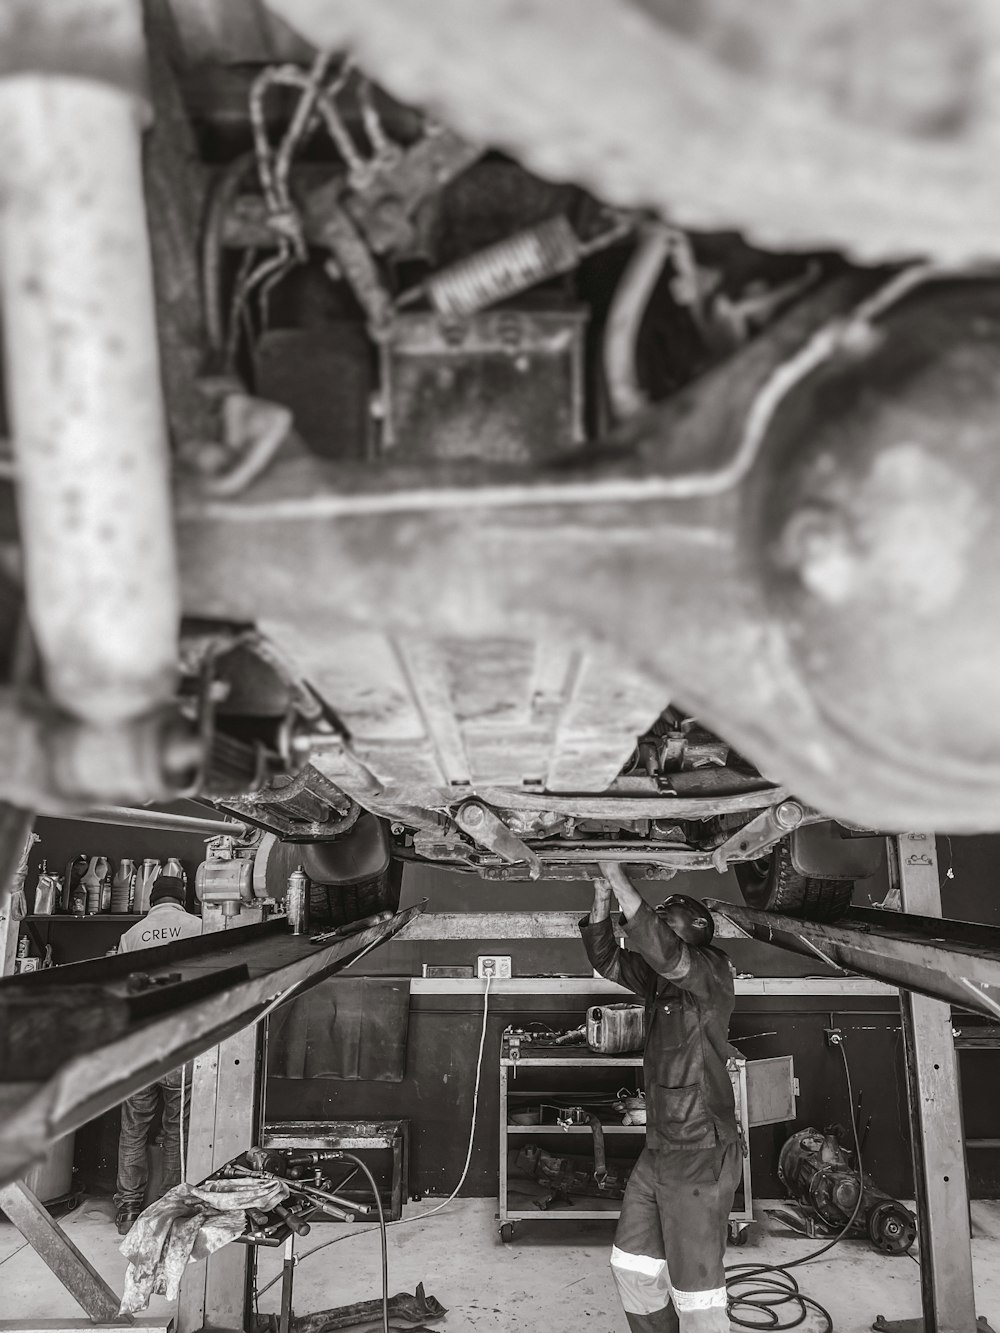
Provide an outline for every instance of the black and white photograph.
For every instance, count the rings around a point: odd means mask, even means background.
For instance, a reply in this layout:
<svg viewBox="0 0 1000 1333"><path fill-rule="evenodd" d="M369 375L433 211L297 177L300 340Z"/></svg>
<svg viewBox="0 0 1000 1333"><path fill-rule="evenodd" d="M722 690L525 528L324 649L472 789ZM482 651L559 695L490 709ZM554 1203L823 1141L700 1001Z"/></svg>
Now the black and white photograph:
<svg viewBox="0 0 1000 1333"><path fill-rule="evenodd" d="M989 1333L1000 1328L1000 5L994 0L0 0L0 1333Z"/></svg>

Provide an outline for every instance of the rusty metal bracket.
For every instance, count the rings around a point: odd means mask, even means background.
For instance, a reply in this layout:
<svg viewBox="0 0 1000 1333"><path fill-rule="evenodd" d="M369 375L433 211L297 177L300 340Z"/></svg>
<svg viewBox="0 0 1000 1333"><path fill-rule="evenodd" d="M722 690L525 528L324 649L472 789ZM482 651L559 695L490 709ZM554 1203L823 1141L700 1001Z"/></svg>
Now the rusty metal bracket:
<svg viewBox="0 0 1000 1333"><path fill-rule="evenodd" d="M479 845L493 851L502 861L513 864L522 863L527 864L530 879L538 879L541 873L541 863L538 855L488 807L479 801L467 801L454 813L457 825Z"/></svg>
<svg viewBox="0 0 1000 1333"><path fill-rule="evenodd" d="M337 189L331 186L319 242L330 250L337 273L347 281L365 312L370 334L376 341L385 335L392 320L391 301L382 281L372 255L360 237L353 222L336 202Z"/></svg>
<svg viewBox="0 0 1000 1333"><path fill-rule="evenodd" d="M292 193L301 202L304 237L313 244L324 244L323 228L330 205L343 208L377 255L408 246L412 237L413 219L422 204L483 156L484 148L468 143L446 128L428 127L425 137L374 169L365 185L326 173L326 179L310 164L296 164L291 171ZM244 194L230 202L222 222L222 242L231 249L273 246L274 236L268 227L266 205L259 194Z"/></svg>
<svg viewBox="0 0 1000 1333"><path fill-rule="evenodd" d="M470 143L443 126L426 125L424 134L415 144L386 160L385 165L376 169L363 187L355 186L345 199L345 206L375 252L381 254L406 247L412 241L414 216L422 204L483 156L484 148Z"/></svg>
<svg viewBox="0 0 1000 1333"><path fill-rule="evenodd" d="M132 1318L119 1316L120 1298L51 1216L31 1189L21 1181L14 1181L0 1188L0 1207L5 1215L90 1319L96 1323L122 1323L125 1327L133 1323ZM24 1320L7 1322L0 1320L0 1328L25 1329L30 1325ZM53 1323L43 1327L54 1329L59 1326Z"/></svg>
<svg viewBox="0 0 1000 1333"><path fill-rule="evenodd" d="M714 850L712 858L714 867L721 873L731 861L750 860L767 851L790 832L804 824L820 822L825 816L789 797L771 806L745 825Z"/></svg>

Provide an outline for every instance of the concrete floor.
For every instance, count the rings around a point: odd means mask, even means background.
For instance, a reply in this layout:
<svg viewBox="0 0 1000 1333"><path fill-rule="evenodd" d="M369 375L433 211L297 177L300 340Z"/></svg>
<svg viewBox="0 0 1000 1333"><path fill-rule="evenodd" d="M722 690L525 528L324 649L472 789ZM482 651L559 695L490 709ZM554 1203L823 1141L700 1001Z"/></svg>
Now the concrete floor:
<svg viewBox="0 0 1000 1333"><path fill-rule="evenodd" d="M390 1291L412 1290L419 1281L450 1310L440 1333L470 1329L508 1333L578 1333L627 1333L606 1264L613 1228L605 1223L541 1222L523 1225L519 1237L508 1247L497 1242L494 1200L461 1200L428 1221L392 1228L389 1234ZM855 1242L841 1244L829 1257L798 1272L801 1286L830 1309L838 1333L863 1333L878 1313L890 1318L916 1317L920 1312L918 1266L908 1258L888 1259ZM301 1265L296 1275L294 1308L301 1313L375 1296L379 1293L379 1248L377 1232L341 1241ZM22 1239L10 1225L0 1223L0 1314L5 1319L79 1316L80 1310L28 1247L15 1254ZM1000 1202L974 1203L974 1253L979 1311L1000 1331ZM124 1268L107 1201L92 1201L62 1222L73 1240L112 1285L120 1290ZM729 1250L729 1261L787 1261L807 1253L816 1243L763 1225L749 1247ZM353 1229L323 1223L301 1245L301 1251ZM261 1286L280 1269L280 1251L263 1251L258 1275ZM277 1284L260 1299L261 1311L278 1310ZM409 1215L428 1210L433 1200L410 1205ZM152 1314L169 1307L160 1298L149 1307ZM816 1317L801 1328L806 1333L821 1326Z"/></svg>

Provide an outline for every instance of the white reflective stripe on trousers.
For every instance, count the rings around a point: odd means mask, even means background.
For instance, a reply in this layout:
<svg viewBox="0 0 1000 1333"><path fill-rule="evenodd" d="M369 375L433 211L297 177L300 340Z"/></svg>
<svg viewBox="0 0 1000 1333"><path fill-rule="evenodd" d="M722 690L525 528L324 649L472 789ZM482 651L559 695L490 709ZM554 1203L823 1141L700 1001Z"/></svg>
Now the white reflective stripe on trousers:
<svg viewBox="0 0 1000 1333"><path fill-rule="evenodd" d="M678 1312L727 1308L727 1293L725 1287L703 1291L684 1291L674 1287L673 1296Z"/></svg>
<svg viewBox="0 0 1000 1333"><path fill-rule="evenodd" d="M671 1298L671 1287L665 1259L628 1253L614 1246L611 1253L610 1264L623 1308L628 1313L639 1315L653 1314L669 1306Z"/></svg>
<svg viewBox="0 0 1000 1333"><path fill-rule="evenodd" d="M706 1291L688 1292L674 1289L673 1296L678 1317L680 1333L730 1333L730 1326L725 1287Z"/></svg>

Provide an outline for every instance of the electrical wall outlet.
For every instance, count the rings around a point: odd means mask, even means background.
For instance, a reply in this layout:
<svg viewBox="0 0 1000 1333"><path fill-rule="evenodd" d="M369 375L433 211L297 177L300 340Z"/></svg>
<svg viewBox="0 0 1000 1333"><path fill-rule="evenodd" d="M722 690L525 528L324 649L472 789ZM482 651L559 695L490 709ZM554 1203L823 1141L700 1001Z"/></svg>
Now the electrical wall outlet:
<svg viewBox="0 0 1000 1333"><path fill-rule="evenodd" d="M824 1028L824 1035L826 1043L829 1047L836 1047L841 1045L844 1041L844 1034L842 1029L838 1027Z"/></svg>
<svg viewBox="0 0 1000 1333"><path fill-rule="evenodd" d="M477 962L477 976L483 978L489 975L494 979L511 977L511 956L479 956Z"/></svg>

